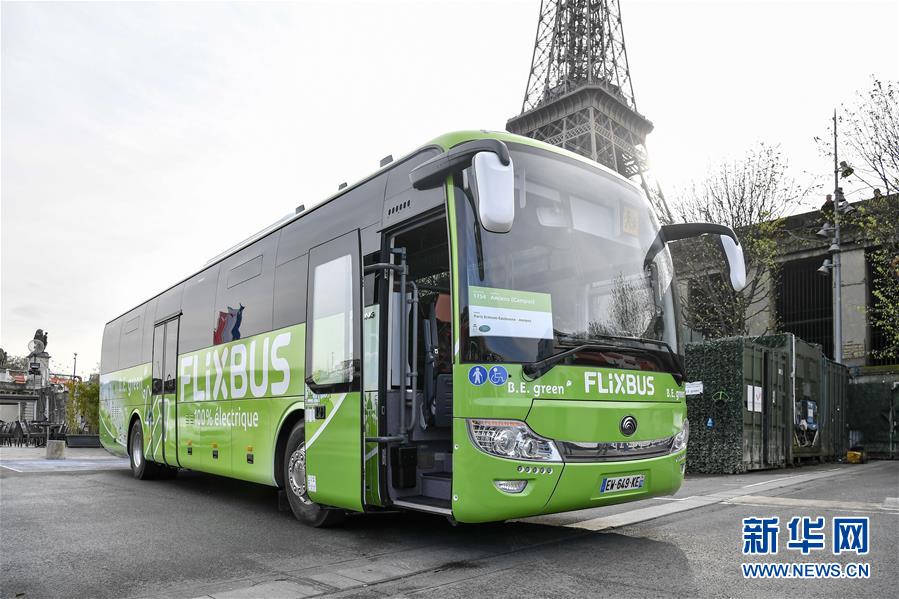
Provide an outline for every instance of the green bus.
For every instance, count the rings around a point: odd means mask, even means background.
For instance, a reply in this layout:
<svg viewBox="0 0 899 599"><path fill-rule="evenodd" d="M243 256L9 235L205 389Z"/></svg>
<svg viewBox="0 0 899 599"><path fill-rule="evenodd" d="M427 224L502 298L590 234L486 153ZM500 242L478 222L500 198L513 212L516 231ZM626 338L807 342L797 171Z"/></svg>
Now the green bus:
<svg viewBox="0 0 899 599"><path fill-rule="evenodd" d="M335 524L349 512L407 509L435 513L463 523L494 521L600 506L674 493L683 481L688 434L682 361L677 352L678 304L668 241L709 233L721 240L735 289L744 285L742 248L730 228L711 224L660 225L645 195L632 182L585 158L538 141L505 133L466 131L443 135L399 160L385 159L379 171L310 209L301 209L207 263L202 269L105 325L101 361L101 441L109 452L129 458L136 479L167 476L183 468L282 488L297 519L314 527Z"/></svg>

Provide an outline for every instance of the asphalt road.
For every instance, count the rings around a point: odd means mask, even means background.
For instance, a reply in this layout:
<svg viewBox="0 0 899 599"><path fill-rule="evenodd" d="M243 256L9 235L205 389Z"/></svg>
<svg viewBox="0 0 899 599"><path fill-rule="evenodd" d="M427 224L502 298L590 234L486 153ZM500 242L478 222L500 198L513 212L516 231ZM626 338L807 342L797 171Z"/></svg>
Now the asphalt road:
<svg viewBox="0 0 899 599"><path fill-rule="evenodd" d="M121 462L83 453L56 465L0 452L0 594L4 597L307 597L312 596L383 597L387 596L472 597L892 597L899 584L899 462L873 462L863 466L834 465L724 477L690 477L676 497L500 524L453 527L443 518L406 513L351 517L341 529L307 529L278 508L274 489L186 471L174 480L143 482L134 480ZM866 556L832 556L829 549L806 557L782 547L779 555L763 558L742 556L741 518L749 516L779 516L783 524L794 515L833 517L867 515L871 520L871 553ZM863 580L744 580L741 562L868 562L871 577Z"/></svg>

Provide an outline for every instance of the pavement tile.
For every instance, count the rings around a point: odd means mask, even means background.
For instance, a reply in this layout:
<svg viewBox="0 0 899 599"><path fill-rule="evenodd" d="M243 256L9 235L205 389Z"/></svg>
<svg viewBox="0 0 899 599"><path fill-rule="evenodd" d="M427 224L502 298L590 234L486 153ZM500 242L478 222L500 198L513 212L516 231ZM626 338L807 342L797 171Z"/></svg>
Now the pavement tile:
<svg viewBox="0 0 899 599"><path fill-rule="evenodd" d="M300 599L316 595L322 594L322 589L314 586L304 584L291 580L277 580L255 584L251 586L211 594L214 599L258 599L264 597L276 597L282 599Z"/></svg>
<svg viewBox="0 0 899 599"><path fill-rule="evenodd" d="M57 460L39 459L5 460L0 461L0 467L20 473L81 471L88 470L107 470L130 469L130 460L111 457L107 459L69 459Z"/></svg>
<svg viewBox="0 0 899 599"><path fill-rule="evenodd" d="M380 564L355 567L342 569L338 571L339 575L364 583L372 583L407 575L417 570L404 565L394 564L385 564Z"/></svg>
<svg viewBox="0 0 899 599"><path fill-rule="evenodd" d="M304 577L314 582L323 584L338 590L342 590L357 587L364 583L355 579L349 578L340 574L332 572L326 572L318 574L308 575Z"/></svg>

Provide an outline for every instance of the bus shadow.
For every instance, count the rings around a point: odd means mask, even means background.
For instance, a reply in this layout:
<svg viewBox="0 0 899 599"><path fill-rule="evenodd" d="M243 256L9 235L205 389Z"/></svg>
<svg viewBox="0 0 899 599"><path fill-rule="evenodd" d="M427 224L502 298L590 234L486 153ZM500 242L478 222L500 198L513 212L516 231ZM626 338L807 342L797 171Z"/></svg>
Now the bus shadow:
<svg viewBox="0 0 899 599"><path fill-rule="evenodd" d="M373 572L390 572L412 586L430 584L438 577L462 588L494 582L502 587L514 578L517 588L544 589L552 596L695 596L703 592L683 551L674 543L634 536L618 531L590 531L542 522L520 521L455 526L445 517L416 512L377 512L350 515L342 525L328 529L311 529L294 520L292 512L278 510L277 489L208 474L183 471L176 478L145 482L133 480L128 472L108 472L145 496L169 505L172 527L168 529L171 542L216 543L221 558L233 563L235 554L245 556L247 572L278 572L301 580L313 574L333 573L339 576L376 576ZM233 521L250 521L253 533L234 531L222 536L205 530ZM204 506L200 526L191 532L189 511L172 508L179 506ZM157 522L159 512L145 514L148 521ZM545 585L552 580L552 593ZM397 588L399 595L410 588ZM185 566L172 564L176 571Z"/></svg>
<svg viewBox="0 0 899 599"><path fill-rule="evenodd" d="M482 586L494 580L502 586L514 582L514 587L531 589L534 596L647 597L693 597L703 593L684 551L674 543L610 531L591 531L542 523L519 521L454 526L445 518L427 514L411 513L371 513L348 518L341 528L327 531L338 537L367 538L384 541L399 538L414 539L422 544L419 552L450 557L421 573L427 577L447 571L464 570L464 574L455 575L461 588L470 588L477 597ZM386 561L399 561L387 556Z"/></svg>

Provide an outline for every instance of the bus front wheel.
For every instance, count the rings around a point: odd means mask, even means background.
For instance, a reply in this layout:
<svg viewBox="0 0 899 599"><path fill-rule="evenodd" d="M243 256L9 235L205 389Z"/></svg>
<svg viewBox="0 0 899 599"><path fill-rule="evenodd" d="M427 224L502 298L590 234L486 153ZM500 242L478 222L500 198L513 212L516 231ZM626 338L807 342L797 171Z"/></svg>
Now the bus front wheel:
<svg viewBox="0 0 899 599"><path fill-rule="evenodd" d="M305 433L305 422L301 421L294 426L288 440L283 465L284 483L286 494L292 511L295 517L304 524L315 527L327 527L337 525L345 519L345 511L326 508L313 502L309 497L307 491Z"/></svg>

